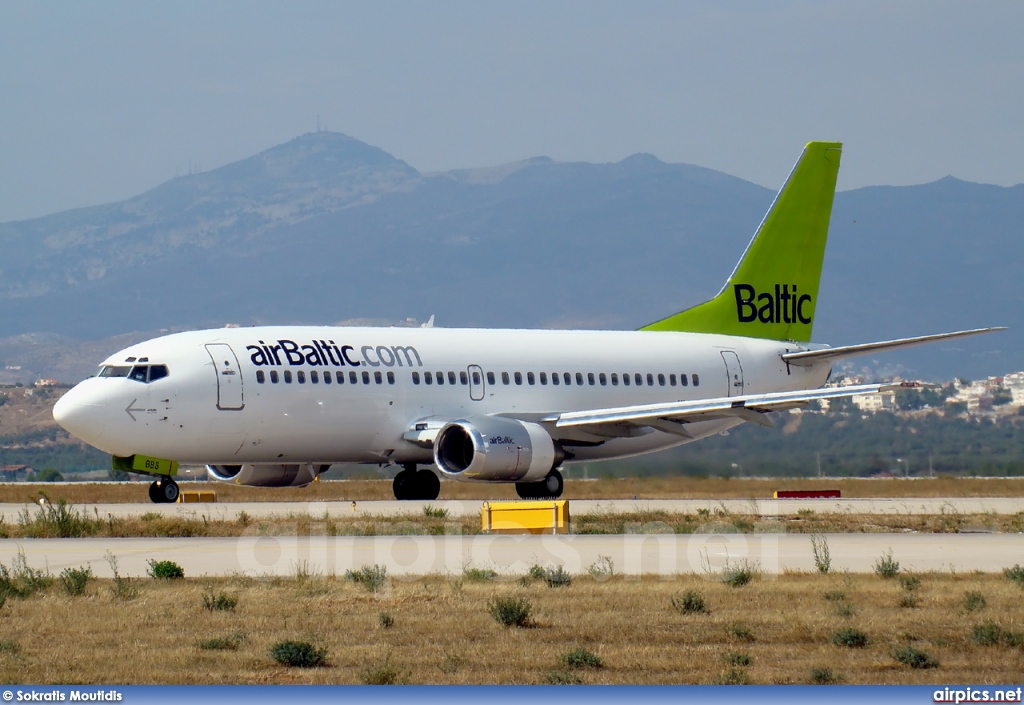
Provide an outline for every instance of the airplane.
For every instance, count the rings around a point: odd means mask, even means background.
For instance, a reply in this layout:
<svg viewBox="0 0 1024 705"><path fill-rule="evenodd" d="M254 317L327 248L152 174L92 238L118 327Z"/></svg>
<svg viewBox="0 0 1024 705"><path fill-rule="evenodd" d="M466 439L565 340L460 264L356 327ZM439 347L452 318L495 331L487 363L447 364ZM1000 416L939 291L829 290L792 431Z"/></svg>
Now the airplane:
<svg viewBox="0 0 1024 705"><path fill-rule="evenodd" d="M401 466L392 483L396 500L437 499L441 480L513 483L522 498L555 498L563 494L562 464L635 456L703 439L744 423L772 426L768 413L814 402L893 389L888 383L825 388L837 359L1001 330L985 328L833 348L810 342L842 144L812 141L806 147L721 291L710 300L633 331L454 329L433 327L389 328L297 326L230 328L176 333L130 346L104 359L96 375L70 389L54 406L53 417L67 431L112 456L113 468L156 476L148 492L153 503L176 501L178 463L206 464L209 476L219 481L266 487L305 486L336 462Z"/></svg>

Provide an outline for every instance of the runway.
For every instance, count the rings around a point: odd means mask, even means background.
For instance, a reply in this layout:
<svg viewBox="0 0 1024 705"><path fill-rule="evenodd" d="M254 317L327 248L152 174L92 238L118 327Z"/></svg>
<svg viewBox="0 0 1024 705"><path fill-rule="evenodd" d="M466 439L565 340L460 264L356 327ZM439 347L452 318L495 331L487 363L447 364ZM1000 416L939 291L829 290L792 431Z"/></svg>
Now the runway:
<svg viewBox="0 0 1024 705"><path fill-rule="evenodd" d="M238 538L25 539L0 541L0 563L10 566L20 550L30 566L57 574L65 568L89 565L98 577L112 577L107 555L116 556L121 576L145 576L149 559L176 561L189 577L245 575L254 576L289 576L300 572L332 575L369 565L386 565L389 575L401 578L435 574L460 576L467 567L490 568L504 575L524 575L532 565L561 565L572 574L581 573L609 558L616 574L637 577L644 575L715 574L728 564L751 561L767 576L791 571L815 571L810 536L803 534L735 534L663 534L507 536L485 535L339 537L245 536ZM905 571L999 571L1023 560L1024 534L826 534L834 571L871 572L877 560L889 550Z"/></svg>
<svg viewBox="0 0 1024 705"><path fill-rule="evenodd" d="M696 515L706 512L710 518L724 514L770 517L795 515L802 511L812 511L816 513L922 515L959 514L995 514L1006 515L1024 512L1024 498L1004 497L982 497L976 498L824 499L777 499L569 500L571 515L661 512ZM332 518L374 517L423 518L425 506L446 510L449 517L480 516L482 500L436 500L431 502L409 501L250 502L238 503L176 504L127 503L75 505L90 516L122 518L152 513L170 516L204 517L210 520L235 521L243 511L251 518L290 517ZM0 516L6 523L16 523L22 511L37 512L33 504L0 504Z"/></svg>

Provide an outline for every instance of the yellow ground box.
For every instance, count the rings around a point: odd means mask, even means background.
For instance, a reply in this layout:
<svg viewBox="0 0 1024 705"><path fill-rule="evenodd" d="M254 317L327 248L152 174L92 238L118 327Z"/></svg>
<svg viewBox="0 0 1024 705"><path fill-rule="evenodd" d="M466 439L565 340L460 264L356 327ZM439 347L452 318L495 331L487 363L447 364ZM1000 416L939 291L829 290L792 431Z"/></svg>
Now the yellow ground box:
<svg viewBox="0 0 1024 705"><path fill-rule="evenodd" d="M199 491L180 491L177 502L180 503L215 503L217 500L217 492L210 490L203 490Z"/></svg>
<svg viewBox="0 0 1024 705"><path fill-rule="evenodd" d="M540 501L502 502L495 503L485 502L482 506L482 530L486 532L545 534L568 534L570 524L569 505L567 500Z"/></svg>

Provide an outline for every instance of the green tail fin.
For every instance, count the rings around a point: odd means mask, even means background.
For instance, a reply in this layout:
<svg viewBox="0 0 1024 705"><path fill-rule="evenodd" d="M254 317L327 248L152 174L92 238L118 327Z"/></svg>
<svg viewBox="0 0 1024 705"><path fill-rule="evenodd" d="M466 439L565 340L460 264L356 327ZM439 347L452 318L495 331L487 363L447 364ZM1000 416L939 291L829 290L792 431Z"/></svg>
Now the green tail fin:
<svg viewBox="0 0 1024 705"><path fill-rule="evenodd" d="M821 271L841 152L841 143L811 142L807 146L722 291L711 300L644 327L642 330L713 333L779 340L810 341Z"/></svg>

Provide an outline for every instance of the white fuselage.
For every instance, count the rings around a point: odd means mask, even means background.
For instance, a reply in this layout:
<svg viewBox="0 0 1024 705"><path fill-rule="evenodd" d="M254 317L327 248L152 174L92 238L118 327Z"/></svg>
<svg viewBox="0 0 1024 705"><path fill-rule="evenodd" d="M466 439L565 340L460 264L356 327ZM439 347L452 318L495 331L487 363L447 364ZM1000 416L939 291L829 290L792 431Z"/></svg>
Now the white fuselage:
<svg viewBox="0 0 1024 705"><path fill-rule="evenodd" d="M827 381L830 365L788 368L779 355L803 348L799 344L717 335L663 332L303 327L261 327L208 330L174 334L131 346L109 357L102 365L107 375L87 379L68 392L54 410L65 428L103 451L119 456L144 455L202 464L278 463L432 463L431 449L405 439L417 423L496 415L538 421L558 412L815 388ZM564 442L569 460L600 460L642 453L687 442L681 436L648 429L640 436L574 441L573 433L549 427L552 436ZM691 440L706 437L742 422L728 418L688 424ZM166 366L166 376L146 382L122 376L141 366Z"/></svg>

